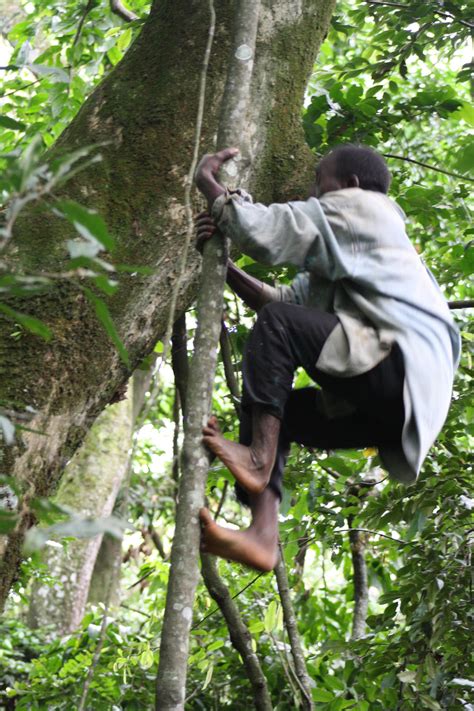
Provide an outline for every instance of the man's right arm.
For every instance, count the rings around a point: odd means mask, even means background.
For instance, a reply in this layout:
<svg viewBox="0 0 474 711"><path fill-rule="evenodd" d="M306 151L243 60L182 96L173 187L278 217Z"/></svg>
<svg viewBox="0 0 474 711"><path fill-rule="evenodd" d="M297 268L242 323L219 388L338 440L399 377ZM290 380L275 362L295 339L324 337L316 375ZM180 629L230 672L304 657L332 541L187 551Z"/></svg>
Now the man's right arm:
<svg viewBox="0 0 474 711"><path fill-rule="evenodd" d="M255 311L259 311L262 306L270 300L264 296L264 283L248 274L239 268L229 259L227 270L227 283L232 290L242 299L247 306Z"/></svg>

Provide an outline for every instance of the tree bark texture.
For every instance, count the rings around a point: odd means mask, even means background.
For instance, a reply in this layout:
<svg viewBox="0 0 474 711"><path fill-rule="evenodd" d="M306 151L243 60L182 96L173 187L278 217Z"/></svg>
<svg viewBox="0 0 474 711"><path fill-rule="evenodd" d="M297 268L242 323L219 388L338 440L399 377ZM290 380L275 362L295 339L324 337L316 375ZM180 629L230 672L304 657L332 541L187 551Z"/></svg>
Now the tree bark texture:
<svg viewBox="0 0 474 711"><path fill-rule="evenodd" d="M107 408L99 417L88 434L82 446L76 453L67 467L56 497L56 502L75 511L83 517L97 518L111 515L119 489L128 472L133 429L132 414L132 400L131 396ZM71 540L65 548L45 547L43 559L48 575L58 581L51 586L39 579L32 586L28 620L31 627L53 626L56 633L63 634L75 630L82 620L87 602L90 583L103 536L98 535L92 538Z"/></svg>
<svg viewBox="0 0 474 711"><path fill-rule="evenodd" d="M130 357L130 371L123 365L80 289L69 281L58 282L45 294L12 305L44 320L55 335L49 344L26 332L19 340L11 338L13 323L0 318L0 399L5 402L21 402L38 410L29 427L45 434L25 433L14 447L4 448L2 469L16 477L24 491L21 521L6 548L0 573L0 608L4 603L20 563L23 534L34 519L27 507L28 498L53 494L65 464L84 438L93 421L166 329L171 293L177 276L185 231L183 200L185 178L191 159L198 91L196 73L202 62L209 19L207 3L185 0L160 0L155 2L141 33L124 58L93 93L52 150L53 157L85 145L100 144L103 160L73 177L61 191L61 196L74 199L100 211L118 245L112 259L119 264L138 264L153 268L152 276L119 273L120 288L107 304ZM334 3L321 0L301 0L295 4L279 0L263 0L261 10L248 114L245 126L247 163L242 166L242 178L262 202L306 196L313 158L304 143L300 117L302 97L317 50L326 31ZM65 221L52 214L31 210L17 220L9 267L21 271L63 271L66 261L65 240L74 236ZM207 85L202 150L213 150L233 33L234 0L218 2L216 35ZM200 258L191 253L179 292L177 317L196 295Z"/></svg>
<svg viewBox="0 0 474 711"><path fill-rule="evenodd" d="M352 558L353 572L354 596L354 606L351 639L356 640L361 638L365 635L369 596L368 593L368 582L367 567L365 557L365 551L367 539L367 534L363 532L352 529L349 533L350 546Z"/></svg>
<svg viewBox="0 0 474 711"><path fill-rule="evenodd" d="M100 603L105 604L108 598L110 606L115 607L120 604L121 596L120 586L121 578L122 548L122 542L106 533L102 538L101 544L95 560L88 592L87 603L95 605Z"/></svg>
<svg viewBox="0 0 474 711"><path fill-rule="evenodd" d="M255 708L260 711L271 711L273 707L266 680L257 655L252 646L252 637L246 625L242 620L239 610L228 589L220 577L217 568L215 556L204 554L201 557L201 571L206 586L211 596L219 606L227 625L232 644L242 658L246 673L252 688Z"/></svg>
<svg viewBox="0 0 474 711"><path fill-rule="evenodd" d="M294 664L295 674L299 684L302 697L302 708L306 711L312 711L314 708L311 691L311 680L307 671L305 659L297 624L297 619L294 611L285 563L282 554L274 571L277 582L278 590L283 612L284 623L289 639Z"/></svg>

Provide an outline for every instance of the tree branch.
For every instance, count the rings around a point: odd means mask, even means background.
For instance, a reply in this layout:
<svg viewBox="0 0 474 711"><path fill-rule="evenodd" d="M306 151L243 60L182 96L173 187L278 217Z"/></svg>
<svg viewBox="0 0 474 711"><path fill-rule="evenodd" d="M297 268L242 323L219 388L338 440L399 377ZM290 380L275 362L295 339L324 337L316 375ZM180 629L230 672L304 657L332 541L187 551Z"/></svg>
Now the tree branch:
<svg viewBox="0 0 474 711"><path fill-rule="evenodd" d="M453 310L457 309L472 308L474 307L474 299L470 299L472 300L449 301L448 304L449 308Z"/></svg>
<svg viewBox="0 0 474 711"><path fill-rule="evenodd" d="M406 541L402 539L398 539L389 535L382 533L378 531L364 528L349 528L347 529L334 529L333 533L338 533L354 531L367 533L377 535L384 538L398 543L402 545L414 545L414 542Z"/></svg>
<svg viewBox="0 0 474 711"><path fill-rule="evenodd" d="M232 360L232 355L229 334L225 322L222 320L221 327L221 331L219 340L226 381L229 391L231 395L236 412L239 417L240 414L240 389L235 372Z"/></svg>
<svg viewBox="0 0 474 711"><path fill-rule="evenodd" d="M230 483L226 480L224 483L220 500L214 516L214 520L218 520L217 519L220 515L225 501L228 489L228 484Z"/></svg>
<svg viewBox="0 0 474 711"><path fill-rule="evenodd" d="M120 0L110 0L110 8L113 14L117 15L122 19L127 22L131 22L138 19L138 15L124 7L124 6Z"/></svg>
<svg viewBox="0 0 474 711"><path fill-rule="evenodd" d="M266 680L258 658L252 647L252 637L247 627L241 618L240 613L227 588L217 572L215 557L207 554L201 554L201 561L202 565L201 570L203 578L209 593L219 607L226 622L232 644L237 652L241 655L246 673L252 688L254 698L255 708L262 711L271 711L273 707Z"/></svg>
<svg viewBox="0 0 474 711"><path fill-rule="evenodd" d="M283 612L284 621L290 643L295 670L295 674L302 693L302 704L304 711L312 711L314 708L311 692L311 681L307 671L304 655L298 630L296 617L294 612L283 553L280 546L280 559L274 570Z"/></svg>
<svg viewBox="0 0 474 711"><path fill-rule="evenodd" d="M436 9L432 9L433 14L446 18L463 25L471 29L474 28L474 24L459 18L452 14L448 12ZM371 5L380 6L394 7L394 8L406 10L410 9L410 5L400 3L387 1L383 0L366 0L367 4Z"/></svg>
<svg viewBox="0 0 474 711"><path fill-rule="evenodd" d="M21 86L16 89L10 91L2 94L0 94L0 98L2 99L7 97L8 96L15 94L28 88L33 85L37 84L41 81L41 77L36 79L35 80Z"/></svg>
<svg viewBox="0 0 474 711"><path fill-rule="evenodd" d="M382 153L384 157L403 161L411 163L443 174L452 177L470 182L474 182L474 178L457 173L445 170L441 168L404 156L401 156L389 153Z"/></svg>
<svg viewBox="0 0 474 711"><path fill-rule="evenodd" d="M163 543L160 536L154 527L152 523L150 523L146 532L147 532L151 539L155 547L158 551L160 556L163 560L167 560L168 557L164 548Z"/></svg>
<svg viewBox="0 0 474 711"><path fill-rule="evenodd" d="M174 323L171 339L171 357L176 386L179 393L179 399L183 415L186 411L186 393L188 381L189 369L187 350L187 336L186 315L184 312Z"/></svg>
<svg viewBox="0 0 474 711"><path fill-rule="evenodd" d="M367 535L356 529L352 529L352 523L353 517L349 517L348 521L349 529L349 537L353 569L354 597L354 607L351 639L356 640L361 638L365 635L367 614L369 597L368 596L368 583L367 568L365 558L365 549L367 541Z"/></svg>
<svg viewBox="0 0 474 711"><path fill-rule="evenodd" d="M235 594L233 595L231 599L234 600L244 592L256 582L265 573L260 573L256 576L248 583ZM206 620L218 611L220 607L216 607L204 616L190 628L193 630L197 628Z"/></svg>
<svg viewBox="0 0 474 711"><path fill-rule="evenodd" d="M175 377L175 384L173 406L173 419L174 423L173 440L172 476L175 486L175 499L177 494L179 481L180 464L179 459L180 455L179 446L180 422L181 409L180 406L180 397L178 388L176 382L176 375Z"/></svg>

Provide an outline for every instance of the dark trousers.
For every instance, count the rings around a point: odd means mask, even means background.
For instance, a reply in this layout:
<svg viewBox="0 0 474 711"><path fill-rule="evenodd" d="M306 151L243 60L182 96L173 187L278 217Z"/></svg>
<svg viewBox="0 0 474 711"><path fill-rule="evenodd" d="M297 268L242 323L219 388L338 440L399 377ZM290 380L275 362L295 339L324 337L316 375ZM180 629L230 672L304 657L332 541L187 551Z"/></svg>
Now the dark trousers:
<svg viewBox="0 0 474 711"><path fill-rule="evenodd" d="M242 367L243 383L242 411L240 426L240 442L248 446L252 440L252 407L257 405L281 420L281 429L276 460L269 485L281 498L283 472L291 441L317 449L360 448L390 443L400 443L404 418L403 395L404 369L401 352L396 343L387 357L367 373L352 377L335 377L324 373L315 366L327 337L339 322L336 316L316 309L287 303L275 302L265 306L260 312L247 344ZM348 414L329 417L325 403L325 393L336 395L346 401ZM294 371L301 366L321 388L311 387L292 390ZM237 496L242 503L249 502L246 493L237 485Z"/></svg>

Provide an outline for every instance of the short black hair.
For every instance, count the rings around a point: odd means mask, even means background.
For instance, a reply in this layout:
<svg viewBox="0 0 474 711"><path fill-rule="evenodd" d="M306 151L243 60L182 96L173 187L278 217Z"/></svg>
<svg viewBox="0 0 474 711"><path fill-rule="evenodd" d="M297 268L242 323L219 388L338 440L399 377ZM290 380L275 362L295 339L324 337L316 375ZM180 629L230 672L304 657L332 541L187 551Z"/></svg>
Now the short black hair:
<svg viewBox="0 0 474 711"><path fill-rule="evenodd" d="M331 162L335 177L341 180L348 180L352 174L358 176L360 189L378 191L387 195L391 180L391 175L384 159L378 152L367 146L359 144L343 144L335 148L323 157L320 163L321 167L326 161Z"/></svg>

